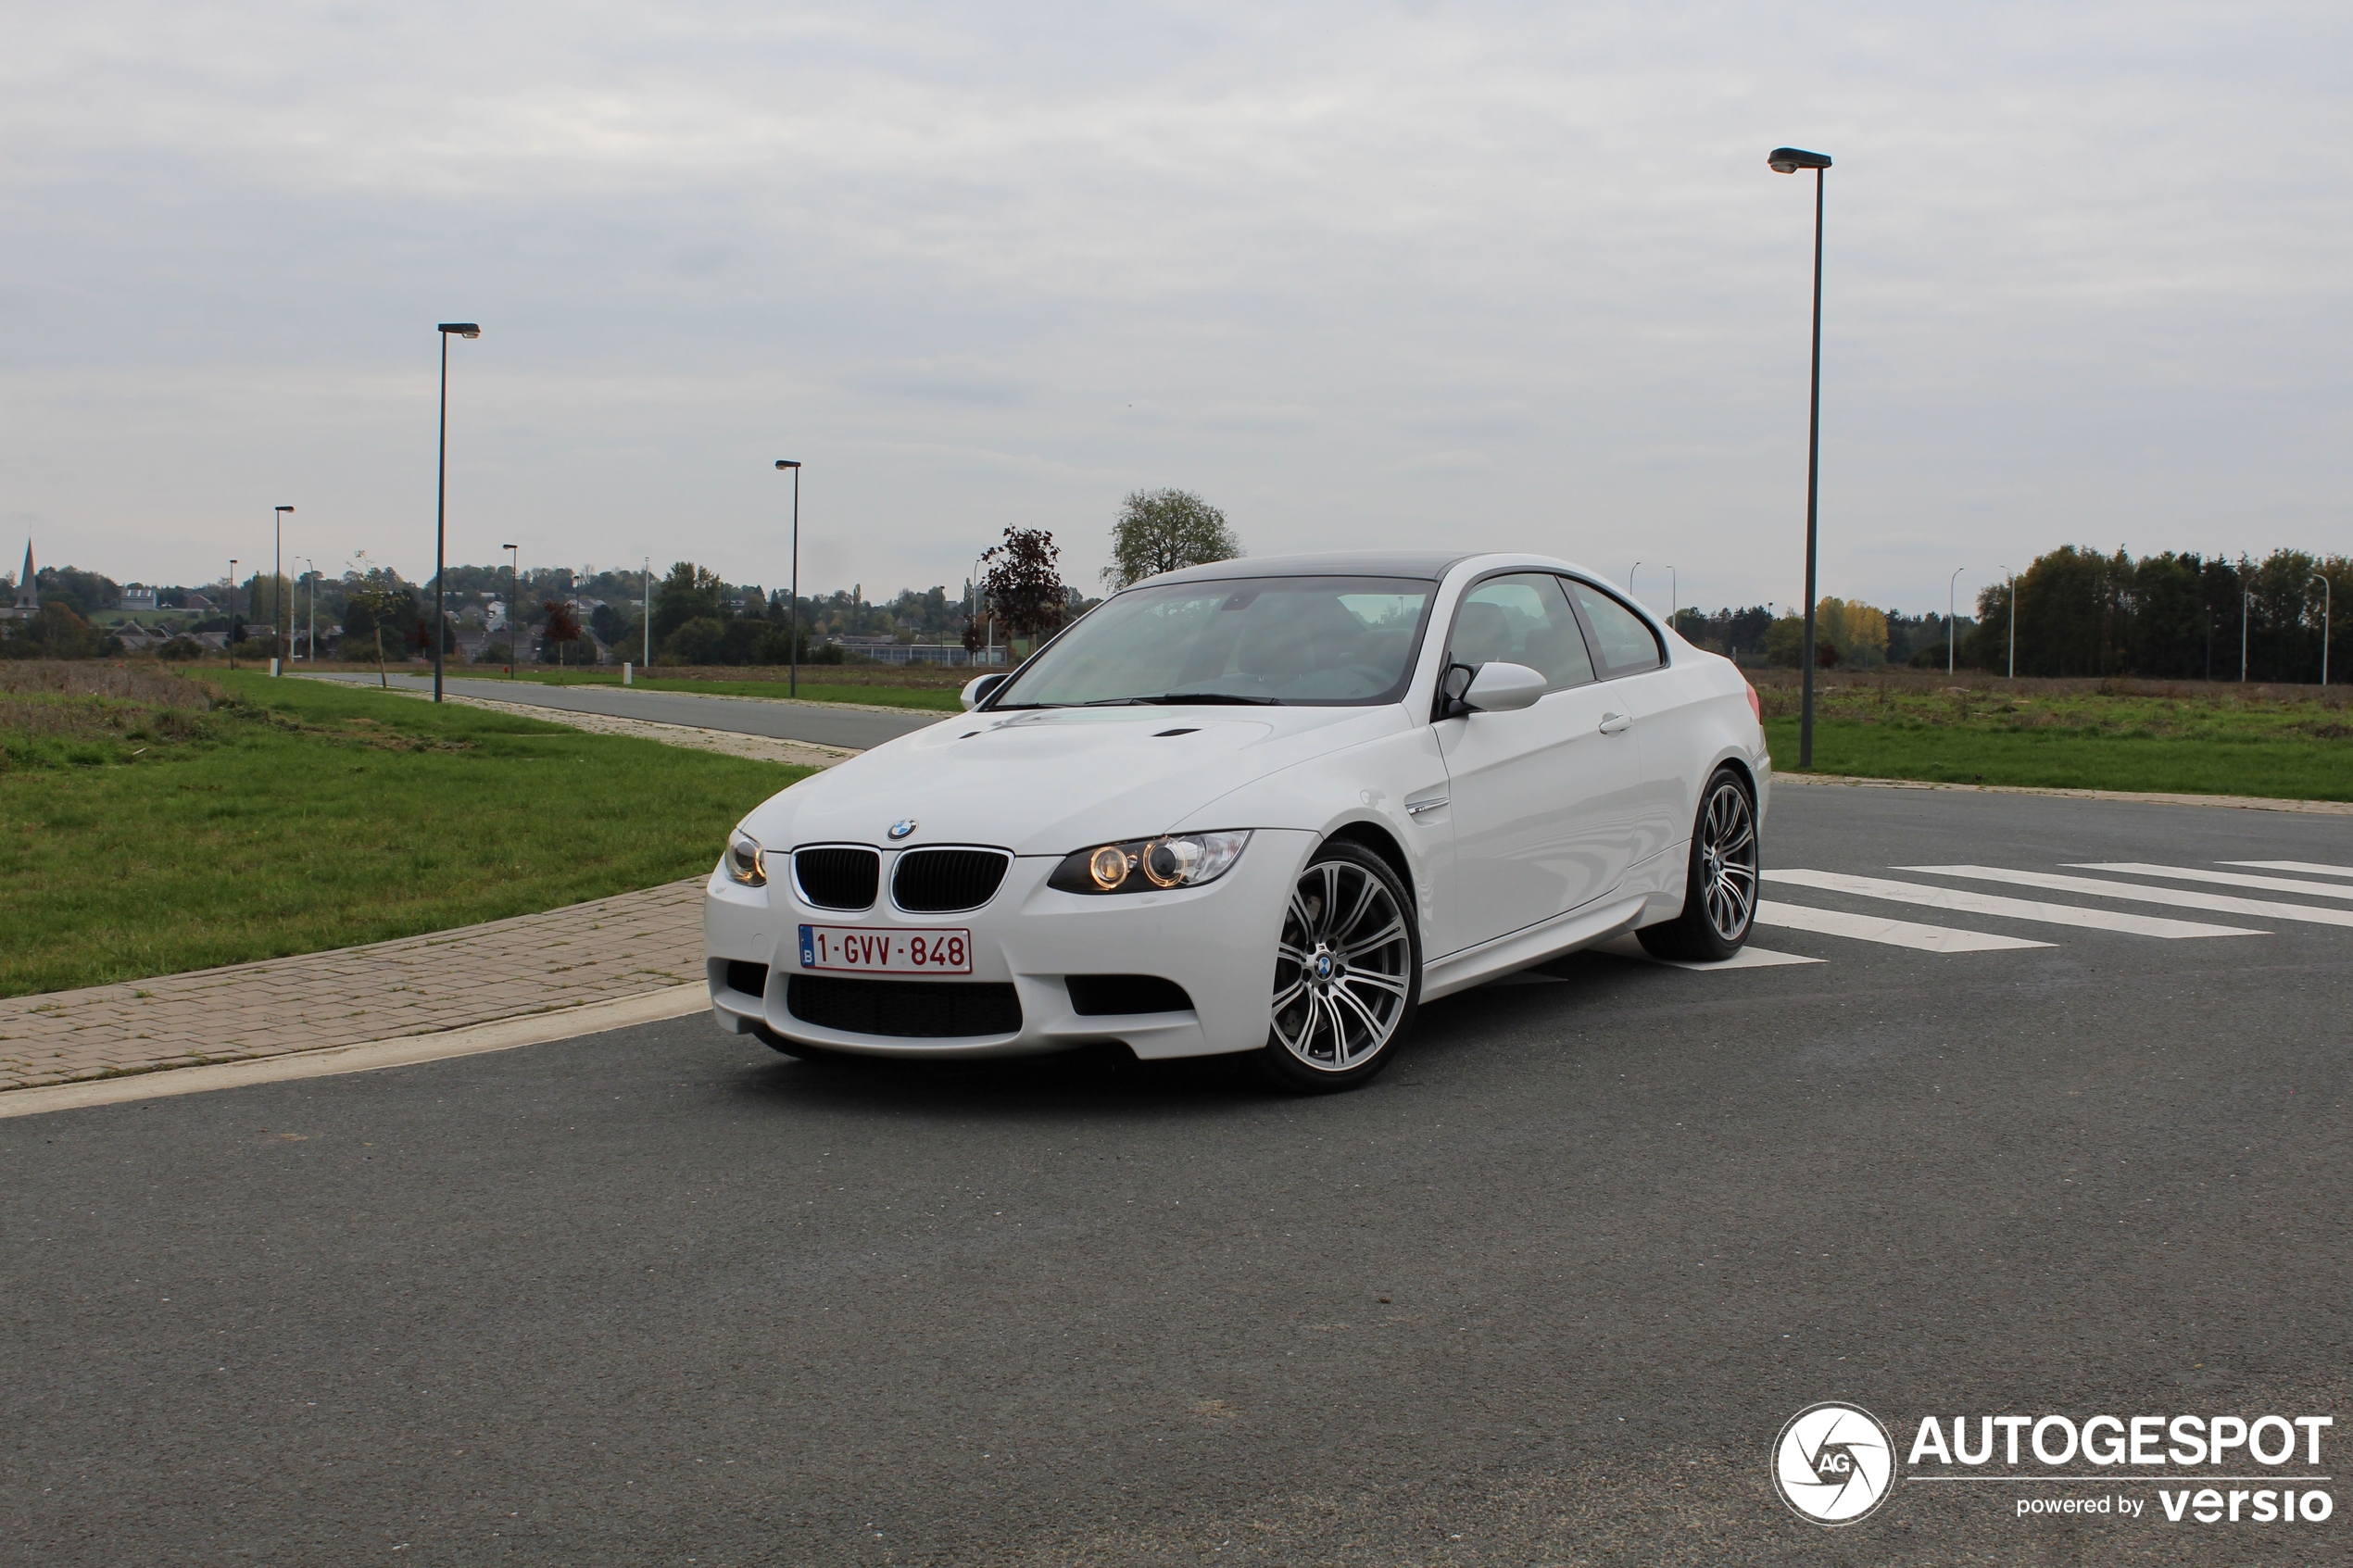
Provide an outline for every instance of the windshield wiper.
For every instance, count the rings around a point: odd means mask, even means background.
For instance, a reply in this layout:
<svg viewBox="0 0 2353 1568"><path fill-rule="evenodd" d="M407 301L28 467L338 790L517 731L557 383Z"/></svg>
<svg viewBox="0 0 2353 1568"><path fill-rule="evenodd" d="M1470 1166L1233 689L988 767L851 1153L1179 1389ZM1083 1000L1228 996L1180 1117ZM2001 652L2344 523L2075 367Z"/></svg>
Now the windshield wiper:
<svg viewBox="0 0 2353 1568"><path fill-rule="evenodd" d="M1223 705L1277 706L1283 705L1277 699L1221 693L1168 693L1154 696L1127 699L1144 705Z"/></svg>

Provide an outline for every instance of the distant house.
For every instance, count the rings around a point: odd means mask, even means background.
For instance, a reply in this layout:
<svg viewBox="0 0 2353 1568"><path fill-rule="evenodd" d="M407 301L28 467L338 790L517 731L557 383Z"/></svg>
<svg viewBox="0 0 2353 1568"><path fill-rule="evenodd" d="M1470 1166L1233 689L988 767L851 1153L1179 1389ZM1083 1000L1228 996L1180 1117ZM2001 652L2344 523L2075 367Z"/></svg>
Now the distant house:
<svg viewBox="0 0 2353 1568"><path fill-rule="evenodd" d="M189 590L184 596L182 607L185 610L193 612L209 613L217 608L207 595Z"/></svg>
<svg viewBox="0 0 2353 1568"><path fill-rule="evenodd" d="M157 588L133 584L125 587L122 591L120 608L132 613L154 612L158 608Z"/></svg>
<svg viewBox="0 0 2353 1568"><path fill-rule="evenodd" d="M113 634L120 639L126 651L132 653L144 653L159 647L174 634L164 629L147 627L135 621L126 621L113 629Z"/></svg>

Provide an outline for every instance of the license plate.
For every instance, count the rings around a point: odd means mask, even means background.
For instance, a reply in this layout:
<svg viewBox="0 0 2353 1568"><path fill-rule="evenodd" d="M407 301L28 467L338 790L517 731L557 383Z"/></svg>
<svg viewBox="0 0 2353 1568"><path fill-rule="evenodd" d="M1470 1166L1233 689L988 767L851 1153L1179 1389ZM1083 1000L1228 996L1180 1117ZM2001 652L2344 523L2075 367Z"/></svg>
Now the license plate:
<svg viewBox="0 0 2353 1568"><path fill-rule="evenodd" d="M801 969L892 974L967 974L971 972L971 942L969 929L883 929L803 925L799 926Z"/></svg>

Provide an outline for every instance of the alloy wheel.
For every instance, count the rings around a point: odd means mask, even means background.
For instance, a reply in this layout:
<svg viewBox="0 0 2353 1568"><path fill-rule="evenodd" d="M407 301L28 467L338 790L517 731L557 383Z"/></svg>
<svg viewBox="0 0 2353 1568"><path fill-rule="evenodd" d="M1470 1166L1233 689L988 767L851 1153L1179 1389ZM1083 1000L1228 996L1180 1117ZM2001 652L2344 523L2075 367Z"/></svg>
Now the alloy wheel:
<svg viewBox="0 0 2353 1568"><path fill-rule="evenodd" d="M1408 1005L1412 948L1405 916L1388 885L1365 867L1349 859L1330 859L1308 865L1295 885L1281 929L1272 1006L1272 1031L1278 1043L1299 1062L1320 1073L1347 1073L1378 1056L1396 1033Z"/></svg>
<svg viewBox="0 0 2353 1568"><path fill-rule="evenodd" d="M1753 809L1743 789L1727 778L1719 781L1711 795L1704 816L1700 851L1705 909L1710 924L1721 940L1735 944L1743 939L1754 915L1756 893L1758 844Z"/></svg>

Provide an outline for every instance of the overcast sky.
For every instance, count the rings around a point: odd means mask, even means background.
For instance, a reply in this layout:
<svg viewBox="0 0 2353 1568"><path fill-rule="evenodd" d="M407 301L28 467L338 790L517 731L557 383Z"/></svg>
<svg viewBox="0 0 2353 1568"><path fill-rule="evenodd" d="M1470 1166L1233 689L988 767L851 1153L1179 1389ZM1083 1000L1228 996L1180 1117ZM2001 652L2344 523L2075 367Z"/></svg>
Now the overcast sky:
<svg viewBox="0 0 2353 1568"><path fill-rule="evenodd" d="M1252 554L1378 544L1544 548L1636 584L1645 600L1716 603L1794 599L1802 570L1812 179L1769 173L1763 155L1784 142L1829 151L1822 591L1919 610L2052 546L2353 551L2353 8L2340 4L1232 5L245 4L10 3L0 71L1 548L150 582L200 581L267 558L272 505L297 506L288 550L340 571L357 550L418 578L432 568L437 320L478 320L485 335L451 352L450 558L610 566L694 558L734 580L782 584L788 485L772 460L803 458L803 587L951 585L1007 524L1051 527L1073 581L1091 583L1126 491L1178 484L1222 505Z"/></svg>

